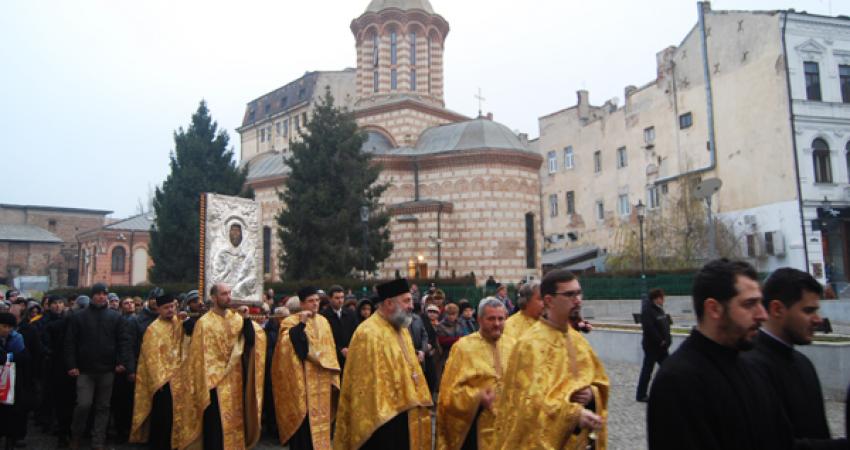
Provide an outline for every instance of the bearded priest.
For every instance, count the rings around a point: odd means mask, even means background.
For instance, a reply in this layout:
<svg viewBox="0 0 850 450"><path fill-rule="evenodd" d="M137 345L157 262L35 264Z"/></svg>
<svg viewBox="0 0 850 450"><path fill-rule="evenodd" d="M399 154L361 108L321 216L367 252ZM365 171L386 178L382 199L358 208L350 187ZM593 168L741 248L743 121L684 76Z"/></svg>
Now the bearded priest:
<svg viewBox="0 0 850 450"><path fill-rule="evenodd" d="M351 340L344 372L334 439L334 450L389 449L431 450L432 446L431 416L429 407L433 404L426 380L416 354L408 328L412 320L413 302L407 279L398 279L378 286L378 311L358 327Z"/></svg>

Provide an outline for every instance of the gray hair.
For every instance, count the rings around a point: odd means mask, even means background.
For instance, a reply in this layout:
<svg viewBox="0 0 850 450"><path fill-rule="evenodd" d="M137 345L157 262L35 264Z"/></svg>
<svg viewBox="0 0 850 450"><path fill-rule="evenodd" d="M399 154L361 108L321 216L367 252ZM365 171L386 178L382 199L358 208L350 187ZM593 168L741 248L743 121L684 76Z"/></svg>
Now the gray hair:
<svg viewBox="0 0 850 450"><path fill-rule="evenodd" d="M518 294L517 305L520 310L524 310L528 302L534 295L536 290L539 294L540 286L541 284L539 280L531 280L525 284L519 289Z"/></svg>
<svg viewBox="0 0 850 450"><path fill-rule="evenodd" d="M288 299L285 305L285 307L289 310L290 314L294 314L300 312L301 309L300 300L297 296L293 296Z"/></svg>
<svg viewBox="0 0 850 450"><path fill-rule="evenodd" d="M501 301L494 297L490 296L483 299L479 302L478 307L478 315L479 317L483 316L485 309L489 307L506 309L505 305Z"/></svg>
<svg viewBox="0 0 850 450"><path fill-rule="evenodd" d="M288 308L284 306L282 306L274 309L274 315L283 316L289 316L290 314Z"/></svg>

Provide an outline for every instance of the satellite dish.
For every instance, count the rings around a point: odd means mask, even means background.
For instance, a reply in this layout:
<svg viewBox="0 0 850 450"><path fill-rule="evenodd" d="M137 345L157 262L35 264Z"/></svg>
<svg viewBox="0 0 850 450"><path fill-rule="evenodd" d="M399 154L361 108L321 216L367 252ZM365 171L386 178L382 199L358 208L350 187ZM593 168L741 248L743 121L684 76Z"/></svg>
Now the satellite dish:
<svg viewBox="0 0 850 450"><path fill-rule="evenodd" d="M702 181L698 184L694 193L694 197L701 200L708 199L720 189L722 185L722 181L718 178L713 178Z"/></svg>

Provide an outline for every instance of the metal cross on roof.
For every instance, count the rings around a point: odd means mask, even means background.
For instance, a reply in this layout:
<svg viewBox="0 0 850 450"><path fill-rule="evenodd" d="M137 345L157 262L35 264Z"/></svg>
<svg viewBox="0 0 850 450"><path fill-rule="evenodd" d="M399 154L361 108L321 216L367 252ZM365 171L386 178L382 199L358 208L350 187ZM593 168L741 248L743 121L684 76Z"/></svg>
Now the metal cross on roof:
<svg viewBox="0 0 850 450"><path fill-rule="evenodd" d="M478 91L478 92L474 97L478 102L478 117L482 117L483 115L483 102L487 100L485 99L487 98L483 97L481 88L479 86Z"/></svg>

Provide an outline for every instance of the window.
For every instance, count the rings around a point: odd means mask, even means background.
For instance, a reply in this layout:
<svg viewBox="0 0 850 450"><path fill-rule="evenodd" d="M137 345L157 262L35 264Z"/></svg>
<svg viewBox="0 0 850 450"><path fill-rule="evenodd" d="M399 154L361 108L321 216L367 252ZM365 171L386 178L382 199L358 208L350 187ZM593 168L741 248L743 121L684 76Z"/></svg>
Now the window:
<svg viewBox="0 0 850 450"><path fill-rule="evenodd" d="M410 64L413 66L417 65L416 64L416 39L417 37L416 32L411 32L410 35Z"/></svg>
<svg viewBox="0 0 850 450"><path fill-rule="evenodd" d="M684 114L680 115L679 120L680 129L685 129L691 127L693 123L693 120L692 113L689 112Z"/></svg>
<svg viewBox="0 0 850 450"><path fill-rule="evenodd" d="M307 126L308 122L308 117L307 112L303 112L302 115L302 124L305 128Z"/></svg>
<svg viewBox="0 0 850 450"><path fill-rule="evenodd" d="M647 145L651 145L654 144L655 138L655 130L653 126L644 129L644 141Z"/></svg>
<svg viewBox="0 0 850 450"><path fill-rule="evenodd" d="M266 137L265 133L265 129L264 128L260 130L260 143L265 142Z"/></svg>
<svg viewBox="0 0 850 450"><path fill-rule="evenodd" d="M819 68L819 64L816 62L804 62L804 66L806 89L807 100L818 101L822 100L820 83Z"/></svg>
<svg viewBox="0 0 850 450"><path fill-rule="evenodd" d="M601 152L602 151L596 151L594 154L594 172L596 173L600 173L602 169Z"/></svg>
<svg viewBox="0 0 850 450"><path fill-rule="evenodd" d="M269 274L271 269L271 227L263 227L263 274Z"/></svg>
<svg viewBox="0 0 850 450"><path fill-rule="evenodd" d="M123 273L125 270L126 250L123 247L119 246L114 248L112 252L112 256L111 267L112 272L116 272Z"/></svg>
<svg viewBox="0 0 850 450"><path fill-rule="evenodd" d="M397 69L391 69L391 89L396 91L397 87Z"/></svg>
<svg viewBox="0 0 850 450"><path fill-rule="evenodd" d="M301 87L303 88L300 88L298 96L299 100L303 100L305 96L306 92L305 88Z"/></svg>
<svg viewBox="0 0 850 450"><path fill-rule="evenodd" d="M270 107L272 106L268 103L267 102L264 106L264 111L267 115L270 111Z"/></svg>
<svg viewBox="0 0 850 450"><path fill-rule="evenodd" d="M54 219L50 219L48 222L48 230L51 232L55 232L57 227L57 221Z"/></svg>
<svg viewBox="0 0 850 450"><path fill-rule="evenodd" d="M379 63L379 52L380 48L379 43L379 38L377 34L376 33L373 37L373 53L372 57L373 67L377 67Z"/></svg>
<svg viewBox="0 0 850 450"><path fill-rule="evenodd" d="M557 194L550 194L549 199L550 218L551 217L557 217L558 215L558 198Z"/></svg>
<svg viewBox="0 0 850 450"><path fill-rule="evenodd" d="M297 114L294 118L294 126L296 130L300 132L300 124L299 117Z"/></svg>
<svg viewBox="0 0 850 450"><path fill-rule="evenodd" d="M373 91L377 93L379 90L379 71L375 70L373 73Z"/></svg>
<svg viewBox="0 0 850 450"><path fill-rule="evenodd" d="M628 194L623 194L618 196L618 211L619 215L624 216L628 216L631 212L631 206L629 202L629 198Z"/></svg>
<svg viewBox="0 0 850 450"><path fill-rule="evenodd" d="M660 189L662 194L667 194L669 189L667 183L665 183L661 185Z"/></svg>
<svg viewBox="0 0 850 450"><path fill-rule="evenodd" d="M526 260L527 268L536 269L536 241L537 231L534 224L534 214L530 213L525 214L526 230Z"/></svg>
<svg viewBox="0 0 850 450"><path fill-rule="evenodd" d="M819 138L814 140L812 144L815 181L817 183L832 183L832 178L830 156L830 152L827 142Z"/></svg>
<svg viewBox="0 0 850 450"><path fill-rule="evenodd" d="M272 141L273 137L272 136L272 127L273 126L269 125L266 130L266 136L268 141Z"/></svg>
<svg viewBox="0 0 850 450"><path fill-rule="evenodd" d="M280 104L281 102L281 108L286 108L286 107L288 103L288 96L287 98L286 96L282 98Z"/></svg>
<svg viewBox="0 0 850 450"><path fill-rule="evenodd" d="M281 135L281 122L276 122L275 127L276 125L276 135L279 136Z"/></svg>
<svg viewBox="0 0 850 450"><path fill-rule="evenodd" d="M574 152L572 146L567 146L564 150L564 165L565 169L574 169Z"/></svg>
<svg viewBox="0 0 850 450"><path fill-rule="evenodd" d="M746 237L746 249L747 257L752 258L756 258L758 255L758 244L756 235L752 234L748 234Z"/></svg>
<svg viewBox="0 0 850 450"><path fill-rule="evenodd" d="M600 221L604 220L604 204L602 200L596 202L596 217L598 221Z"/></svg>
<svg viewBox="0 0 850 450"><path fill-rule="evenodd" d="M626 147L620 147L617 151L617 168L624 168L628 166L628 160L627 156Z"/></svg>
<svg viewBox="0 0 850 450"><path fill-rule="evenodd" d="M288 137L289 133L289 119L285 119L283 123L283 135L284 137Z"/></svg>
<svg viewBox="0 0 850 450"><path fill-rule="evenodd" d="M840 87L842 95L842 101L845 103L850 103L850 65L840 65L839 69Z"/></svg>
<svg viewBox="0 0 850 450"><path fill-rule="evenodd" d="M547 155L548 164L548 168L549 174L554 174L557 170L557 159L556 152L554 151L549 151Z"/></svg>
<svg viewBox="0 0 850 450"><path fill-rule="evenodd" d="M411 69L410 76L410 88L413 92L417 89L416 84L416 69Z"/></svg>
<svg viewBox="0 0 850 450"><path fill-rule="evenodd" d="M391 65L397 65L397 52L398 48L397 44L397 33L393 30L390 35L391 55Z"/></svg>
<svg viewBox="0 0 850 450"><path fill-rule="evenodd" d="M427 55L428 77L428 91L430 94L432 89L431 82L431 78L432 56L432 38L429 36L427 39Z"/></svg>
<svg viewBox="0 0 850 450"><path fill-rule="evenodd" d="M765 240L765 253L769 255L775 255L774 236L774 232L764 232Z"/></svg>
<svg viewBox="0 0 850 450"><path fill-rule="evenodd" d="M566 213L569 214L575 214L575 195L574 191L568 191L566 194L566 206L567 208Z"/></svg>
<svg viewBox="0 0 850 450"><path fill-rule="evenodd" d="M656 185L651 185L647 187L647 205L648 209L654 209L660 207L660 199L659 190Z"/></svg>

